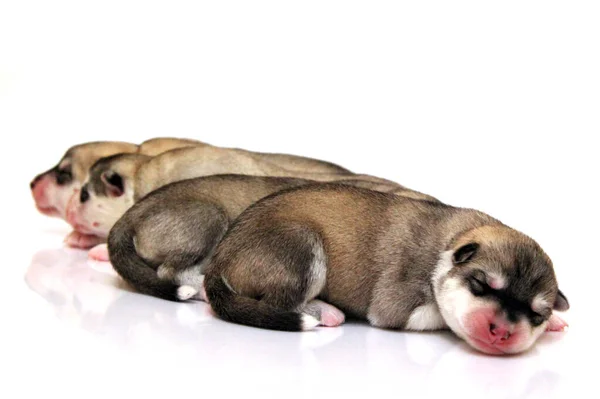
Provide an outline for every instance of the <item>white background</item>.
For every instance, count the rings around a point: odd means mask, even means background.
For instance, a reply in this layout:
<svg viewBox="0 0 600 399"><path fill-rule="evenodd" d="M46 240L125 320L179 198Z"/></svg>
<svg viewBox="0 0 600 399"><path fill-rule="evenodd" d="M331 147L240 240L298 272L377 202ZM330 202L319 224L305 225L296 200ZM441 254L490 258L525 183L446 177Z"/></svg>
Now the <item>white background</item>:
<svg viewBox="0 0 600 399"><path fill-rule="evenodd" d="M598 138L600 131L600 17L598 1L506 1L502 2L454 1L387 2L379 1L105 1L101 2L17 0L0 2L0 131L2 139L2 190L4 269L2 296L2 363L11 368L10 382L0 389L16 387L27 392L73 396L115 391L121 382L138 393L173 394L175 387L197 397L209 390L254 392L238 380L280 382L283 375L295 379L289 390L275 391L284 396L300 392L309 395L346 390L372 392L392 386L394 395L425 393L434 386L442 393L456 392L493 397L562 397L577 387L594 386L581 359L597 355L597 294L599 277ZM144 348L127 354L104 332L89 335L81 320L66 324L52 305L26 286L23 277L38 258L55 266L48 268L50 279L60 286L73 277L69 266L82 272L73 284L89 283L84 254L59 249L67 224L36 214L27 185L34 175L54 165L69 146L80 142L115 139L138 142L154 136L194 137L213 144L266 151L294 153L330 160L356 171L392 179L454 205L477 208L534 237L552 257L562 290L570 297L572 309L565 316L572 326L568 333L524 357L500 360L477 356L452 343L452 356L425 363L417 379L402 354L393 357L394 343L406 340L405 334L377 332L373 339L386 345L370 345L365 358L356 356L363 334L373 334L367 326L347 326L330 351L331 363L324 363L323 352L311 351L311 360L294 367L268 359L289 356L289 338L221 323L218 332L222 350L203 357L192 351L173 351L180 345L203 345L201 335L168 339L152 330L127 336L125 347ZM136 297L140 308L166 305ZM437 337L425 335L421 345L432 348ZM94 305L96 284L84 292ZM113 320L110 329L128 328ZM98 304L94 314L103 315L105 307ZM232 369L242 359L248 359L244 367ZM125 321L136 309L123 311ZM173 370L180 361L185 371Z"/></svg>

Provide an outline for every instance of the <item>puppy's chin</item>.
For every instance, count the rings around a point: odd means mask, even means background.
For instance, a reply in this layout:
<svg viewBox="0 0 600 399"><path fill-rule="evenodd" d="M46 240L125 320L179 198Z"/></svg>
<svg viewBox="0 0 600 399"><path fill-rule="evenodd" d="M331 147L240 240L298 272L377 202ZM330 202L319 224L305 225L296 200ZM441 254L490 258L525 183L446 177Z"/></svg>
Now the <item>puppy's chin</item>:
<svg viewBox="0 0 600 399"><path fill-rule="evenodd" d="M89 199L86 203L77 205L77 216L73 219L77 220L78 227L74 227L79 231L88 234L103 238L107 237L112 227L117 221L133 204L133 199L125 195L118 197L101 197L95 196Z"/></svg>

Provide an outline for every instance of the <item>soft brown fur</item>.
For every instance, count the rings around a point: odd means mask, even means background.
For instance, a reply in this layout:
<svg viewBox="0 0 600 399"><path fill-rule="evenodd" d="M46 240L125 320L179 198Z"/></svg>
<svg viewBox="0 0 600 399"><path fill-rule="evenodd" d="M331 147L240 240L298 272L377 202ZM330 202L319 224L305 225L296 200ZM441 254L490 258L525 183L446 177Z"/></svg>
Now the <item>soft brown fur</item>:
<svg viewBox="0 0 600 399"><path fill-rule="evenodd" d="M198 292L203 267L215 247L227 230L231 222L246 208L262 198L279 191L316 182L302 179L237 175L217 175L181 181L167 185L149 194L127 211L110 231L108 246L111 262L118 273L127 281L139 290L165 299L178 300L177 289L180 284L192 285ZM346 182L347 185L369 186L371 182L355 180ZM413 196L412 190L393 187L396 191Z"/></svg>
<svg viewBox="0 0 600 399"><path fill-rule="evenodd" d="M314 315L309 309L312 301L316 298L331 304L350 315L364 319L379 327L429 329L448 325L460 335L452 314L445 306L451 304L457 294L468 296L467 281L473 273L501 274L507 284L506 293L512 300L501 299L498 306L508 306L507 314L521 316L530 329L531 337L536 338L544 324L527 324L533 314L529 307L538 296L557 308L569 307L558 289L551 261L539 246L530 238L478 211L452 207L438 202L417 200L332 183L299 188L275 195L260 201L242 214L218 246L206 272L206 291L209 301L218 315L228 320L260 327L287 330L302 330L303 313ZM411 315L421 306L441 307L429 326L410 320ZM473 262L446 270L451 261L444 254L454 254L456 262L463 252L470 256L478 255ZM545 324L553 311L550 306L533 319ZM471 244L476 249L468 253Z"/></svg>

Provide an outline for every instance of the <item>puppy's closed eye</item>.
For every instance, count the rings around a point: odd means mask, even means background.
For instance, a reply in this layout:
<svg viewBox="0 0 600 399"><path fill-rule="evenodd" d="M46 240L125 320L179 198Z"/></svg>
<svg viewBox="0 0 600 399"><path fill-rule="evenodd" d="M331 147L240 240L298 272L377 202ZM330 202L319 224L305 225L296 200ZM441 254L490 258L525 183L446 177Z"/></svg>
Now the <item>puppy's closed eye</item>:
<svg viewBox="0 0 600 399"><path fill-rule="evenodd" d="M530 320L533 326L537 326L536 327L542 324L546 319L546 317L537 313L533 313L530 318Z"/></svg>
<svg viewBox="0 0 600 399"><path fill-rule="evenodd" d="M487 279L485 273L480 270L475 270L466 278L470 290L474 295L479 296L484 294L491 289L487 283Z"/></svg>

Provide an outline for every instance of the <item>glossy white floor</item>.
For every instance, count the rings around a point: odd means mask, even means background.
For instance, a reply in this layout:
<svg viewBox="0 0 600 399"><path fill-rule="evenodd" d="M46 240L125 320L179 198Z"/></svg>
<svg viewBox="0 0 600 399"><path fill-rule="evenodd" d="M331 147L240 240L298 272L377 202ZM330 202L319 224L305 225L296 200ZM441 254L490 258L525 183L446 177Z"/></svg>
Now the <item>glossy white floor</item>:
<svg viewBox="0 0 600 399"><path fill-rule="evenodd" d="M6 265L10 265L10 300L13 316L4 316L15 335L9 342L5 364L18 366L19 373L14 375L26 393L62 392L70 398L87 392L111 394L114 389L129 389L137 395L159 393L201 395L210 391L261 397L281 393L281 397L332 395L342 392L369 393L382 391L410 393L408 397L439 397L456 390L466 397L507 398L534 398L565 397L576 388L595 387L589 378L590 369L581 363L586 354L592 356L596 332L589 319L593 306L586 305L584 292L575 281L566 279L573 308L565 316L572 326L567 333L546 334L534 349L523 355L507 358L490 357L476 353L448 332L432 333L406 333L372 328L362 323L349 323L341 327L304 333L285 333L261 330L227 323L216 319L204 303L177 304L138 294L124 286L108 264L88 261L85 252L61 247L61 240L68 230L62 222L35 215L32 208L27 210L32 223L27 248L14 253L9 249ZM21 369L23 355L28 359Z"/></svg>
<svg viewBox="0 0 600 399"><path fill-rule="evenodd" d="M600 5L596 2L503 1L352 2L344 1L180 1L108 0L101 2L22 0L0 2L0 108L2 208L0 235L3 251L0 345L0 398L107 398L350 397L573 398L598 397L598 295L600 278L598 190L600 110ZM426 334L379 330L358 322L307 333L283 333L243 327L215 319L203 303L176 304L137 294L121 284L108 265L89 263L84 252L63 248L62 239L69 231L65 223L36 213L27 185L34 175L51 168L70 145L93 140L122 140L136 142L163 135L192 137L218 145L270 152L294 153L334 161L355 171L385 177L430 194L449 204L480 209L535 238L552 258L561 288L570 299L571 310L564 315L571 328L566 334L546 334L530 352L510 358L489 357L474 352L448 332Z"/></svg>

